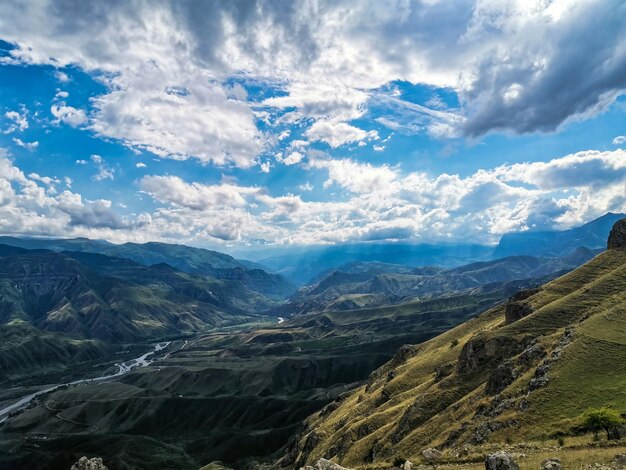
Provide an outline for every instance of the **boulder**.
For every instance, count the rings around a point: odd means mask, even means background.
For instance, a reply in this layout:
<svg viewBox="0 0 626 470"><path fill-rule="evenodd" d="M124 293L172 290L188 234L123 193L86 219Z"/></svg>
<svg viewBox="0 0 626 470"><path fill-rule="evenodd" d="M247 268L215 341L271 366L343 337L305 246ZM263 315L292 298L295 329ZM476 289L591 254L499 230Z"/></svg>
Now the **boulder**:
<svg viewBox="0 0 626 470"><path fill-rule="evenodd" d="M609 235L607 245L608 249L626 249L626 218L620 220L615 223Z"/></svg>
<svg viewBox="0 0 626 470"><path fill-rule="evenodd" d="M422 451L422 455L427 462L435 462L441 459L442 457L442 452L436 449L432 448L429 448Z"/></svg>
<svg viewBox="0 0 626 470"><path fill-rule="evenodd" d="M73 466L72 464L71 470L109 470L103 463L102 459L96 457L89 459L85 456L82 456Z"/></svg>
<svg viewBox="0 0 626 470"><path fill-rule="evenodd" d="M413 464L408 459L401 467L402 470L412 470L413 468Z"/></svg>
<svg viewBox="0 0 626 470"><path fill-rule="evenodd" d="M519 466L515 463L511 455L504 451L501 451L488 455L485 460L485 470L519 470Z"/></svg>
<svg viewBox="0 0 626 470"><path fill-rule="evenodd" d="M551 458L544 460L542 463L541 470L562 470L562 465L560 459L556 458Z"/></svg>

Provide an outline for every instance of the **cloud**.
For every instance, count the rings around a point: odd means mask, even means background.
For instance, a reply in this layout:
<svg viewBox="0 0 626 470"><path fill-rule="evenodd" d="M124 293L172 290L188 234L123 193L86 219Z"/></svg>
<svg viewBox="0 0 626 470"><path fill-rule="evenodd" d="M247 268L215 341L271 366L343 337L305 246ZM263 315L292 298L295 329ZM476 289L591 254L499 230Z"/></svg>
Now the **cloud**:
<svg viewBox="0 0 626 470"><path fill-rule="evenodd" d="M30 151L34 150L38 147L39 143L38 141L29 142L25 142L18 138L13 138L13 142L20 147L24 148Z"/></svg>
<svg viewBox="0 0 626 470"><path fill-rule="evenodd" d="M139 162L135 164L135 167L138 168L146 168L147 166L146 164L142 162Z"/></svg>
<svg viewBox="0 0 626 470"><path fill-rule="evenodd" d="M615 137L612 142L615 145L620 145L626 143L626 136L622 135Z"/></svg>
<svg viewBox="0 0 626 470"><path fill-rule="evenodd" d="M21 114L16 111L7 111L4 116L8 120L10 121L8 128L3 131L6 134L12 133L16 131L22 131L26 130L29 126L28 121L26 117L26 113Z"/></svg>
<svg viewBox="0 0 626 470"><path fill-rule="evenodd" d="M366 193L371 191L375 188L388 187L388 185L396 181L398 176L398 172L387 165L378 166L374 166L370 164L360 164L348 159L337 160L337 159L315 157L310 159L309 166L312 168L327 170L329 179L326 181L325 186L333 184L337 184L355 193Z"/></svg>
<svg viewBox="0 0 626 470"><path fill-rule="evenodd" d="M95 181L102 181L108 179L113 180L114 178L115 170L109 167L101 156L96 154L92 154L90 158L96 166L99 172L91 178Z"/></svg>
<svg viewBox="0 0 626 470"><path fill-rule="evenodd" d="M377 131L366 131L346 123L327 120L318 120L307 130L305 134L310 140L317 141L322 141L334 148L350 143L358 142L366 140L377 139L378 135Z"/></svg>
<svg viewBox="0 0 626 470"><path fill-rule="evenodd" d="M402 132L427 132L436 138L475 137L491 132L550 132L570 121L603 112L626 88L625 38L622 33L626 8L619 0L570 0L564 8L564 0L501 2L490 0L463 0L451 2L305 1L286 4L262 0L208 3L200 8L196 2L120 3L105 6L74 1L61 3L43 0L28 6L29 15L23 15L24 2L13 2L4 9L0 23L3 39L16 45L2 63L53 65L58 80L69 78L60 69L67 66L79 67L103 83L107 91L94 99L88 112L57 102L51 109L57 120L78 127L87 125L99 135L173 159L198 158L201 162L247 168L259 163L258 157L275 139L272 132L282 133L281 123L322 126L330 121L343 124L343 136L352 120L366 116L370 105L376 105L382 86L399 81L445 88L458 94L462 106L450 114L434 96L424 110L402 103L392 104L394 111L379 121ZM263 115L273 129L262 133L256 122ZM258 96L247 87L267 91Z"/></svg>
<svg viewBox="0 0 626 470"><path fill-rule="evenodd" d="M229 179L211 185L170 175L146 175L138 181L140 191L158 206L149 212L122 216L115 211L120 205L104 199L90 200L68 189L57 194L55 187L67 180L34 173L26 175L9 159L6 151L0 153L0 228L3 233L60 236L83 236L121 241L163 240L192 243L245 244L260 242L274 244L321 244L356 241L403 240L407 242L496 242L503 232L533 229L569 228L606 213L626 211L626 151L619 149L611 152L589 151L555 158L548 162L533 162L499 166L464 176L445 173L434 177L420 172L402 173L398 168L362 163L349 159L334 159L319 152L309 151L307 167L312 177L327 177L325 185L345 190L331 200L288 194L272 194L267 188L239 184ZM305 193L313 187L307 183L298 188ZM93 163L104 164L104 160L96 156Z"/></svg>
<svg viewBox="0 0 626 470"><path fill-rule="evenodd" d="M58 178L32 173L27 176L11 161L5 153L0 152L0 232L18 235L83 236L115 237L116 231L125 230L130 232L140 226L140 220L130 221L112 211L110 201L104 200L88 201L78 194L67 190L57 195L54 186L62 181ZM46 188L41 187L36 183L42 183Z"/></svg>
<svg viewBox="0 0 626 470"><path fill-rule="evenodd" d="M66 83L70 81L70 77L64 72L58 70L56 71L55 71L54 75L57 80L62 83Z"/></svg>
<svg viewBox="0 0 626 470"><path fill-rule="evenodd" d="M288 156L281 160L280 161L286 165L293 165L299 163L304 158L304 154L300 152L296 151L292 151Z"/></svg>
<svg viewBox="0 0 626 470"><path fill-rule="evenodd" d="M78 127L82 126L88 122L88 119L84 111L85 110L75 108L62 103L60 104L51 106L50 110L52 114L57 120L53 121L57 124L60 123L68 124L72 127Z"/></svg>
<svg viewBox="0 0 626 470"><path fill-rule="evenodd" d="M626 40L621 32L626 18L626 5L617 1L582 1L568 2L565 8L565 1L545 2L531 2L527 5L481 1L477 5L465 37L466 43L476 45L490 37L483 47L484 52L476 57L476 64L460 94L465 104L467 117L462 127L464 134L471 136L479 136L492 131L510 130L518 134L537 131L548 132L573 119L581 119L605 110L626 88Z"/></svg>

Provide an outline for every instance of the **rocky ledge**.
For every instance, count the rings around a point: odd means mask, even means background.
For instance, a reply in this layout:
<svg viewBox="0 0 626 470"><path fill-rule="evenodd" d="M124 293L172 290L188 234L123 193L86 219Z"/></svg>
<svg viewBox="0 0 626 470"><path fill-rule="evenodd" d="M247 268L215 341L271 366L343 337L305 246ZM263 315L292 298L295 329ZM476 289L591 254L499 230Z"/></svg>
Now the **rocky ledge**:
<svg viewBox="0 0 626 470"><path fill-rule="evenodd" d="M626 218L620 220L615 223L609 235L608 241L607 245L608 249L626 249Z"/></svg>

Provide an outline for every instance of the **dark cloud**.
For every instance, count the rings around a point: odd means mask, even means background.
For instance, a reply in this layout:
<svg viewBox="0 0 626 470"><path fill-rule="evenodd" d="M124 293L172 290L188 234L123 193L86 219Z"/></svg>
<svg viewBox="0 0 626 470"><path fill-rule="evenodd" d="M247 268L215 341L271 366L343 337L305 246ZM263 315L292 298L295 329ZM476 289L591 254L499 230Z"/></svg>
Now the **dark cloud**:
<svg viewBox="0 0 626 470"><path fill-rule="evenodd" d="M542 17L532 21L513 36L503 38L503 43L480 59L475 72L475 80L469 89L461 93L468 116L463 128L465 135L476 137L491 131L508 130L519 134L537 131L548 132L553 131L570 118L603 111L626 87L626 3L619 0L608 0L571 6L557 21Z"/></svg>

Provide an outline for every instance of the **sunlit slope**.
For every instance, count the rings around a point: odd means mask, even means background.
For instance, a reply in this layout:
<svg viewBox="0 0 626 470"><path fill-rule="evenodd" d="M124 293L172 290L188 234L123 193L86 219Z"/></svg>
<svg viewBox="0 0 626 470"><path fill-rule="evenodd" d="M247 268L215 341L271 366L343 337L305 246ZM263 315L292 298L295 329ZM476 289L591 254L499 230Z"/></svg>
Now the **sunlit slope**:
<svg viewBox="0 0 626 470"><path fill-rule="evenodd" d="M537 292L527 292L530 297L497 307L419 346L405 348L391 361L373 373L368 384L309 419L306 429L292 448L287 461L310 462L325 456L350 467L393 462L397 457L420 461L422 449L435 446L452 456L465 445L532 439L570 431L582 411L589 407L605 405L626 413L626 250L609 250L578 269L545 285ZM509 319L504 319L508 307Z"/></svg>

